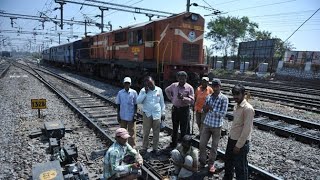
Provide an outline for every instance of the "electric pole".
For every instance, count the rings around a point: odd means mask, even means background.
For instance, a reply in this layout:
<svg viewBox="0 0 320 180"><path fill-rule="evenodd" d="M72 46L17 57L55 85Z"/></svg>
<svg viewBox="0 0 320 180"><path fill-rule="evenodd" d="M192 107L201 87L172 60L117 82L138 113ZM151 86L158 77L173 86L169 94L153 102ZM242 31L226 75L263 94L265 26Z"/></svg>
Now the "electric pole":
<svg viewBox="0 0 320 180"><path fill-rule="evenodd" d="M190 12L190 0L187 0L186 11L189 12Z"/></svg>
<svg viewBox="0 0 320 180"><path fill-rule="evenodd" d="M56 9L60 9L61 14L60 12L61 19L60 17L61 20L60 25L61 29L63 29L63 5L67 3L62 2L58 2L55 0L55 2L60 4L60 8L54 8Z"/></svg>
<svg viewBox="0 0 320 180"><path fill-rule="evenodd" d="M104 23L103 22L104 10L108 10L108 8L104 8L100 7L99 8L101 11L101 22L100 26L101 30L101 33L103 33L103 29Z"/></svg>
<svg viewBox="0 0 320 180"><path fill-rule="evenodd" d="M87 20L85 20L85 33L84 34L86 38L87 36Z"/></svg>
<svg viewBox="0 0 320 180"><path fill-rule="evenodd" d="M60 43L60 37L61 33L58 33L59 39L59 45Z"/></svg>

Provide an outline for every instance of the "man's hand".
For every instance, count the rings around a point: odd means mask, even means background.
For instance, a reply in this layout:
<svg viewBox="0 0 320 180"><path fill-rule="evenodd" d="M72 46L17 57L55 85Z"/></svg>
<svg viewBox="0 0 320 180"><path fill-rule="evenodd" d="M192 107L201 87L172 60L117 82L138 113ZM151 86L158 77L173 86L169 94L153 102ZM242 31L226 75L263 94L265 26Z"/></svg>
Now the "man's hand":
<svg viewBox="0 0 320 180"><path fill-rule="evenodd" d="M235 146L233 149L233 154L239 154L240 152L240 148L239 148Z"/></svg>
<svg viewBox="0 0 320 180"><path fill-rule="evenodd" d="M212 110L212 107L207 104L205 104L203 108L205 112L209 112L208 111Z"/></svg>
<svg viewBox="0 0 320 180"><path fill-rule="evenodd" d="M131 167L134 169L140 169L140 164L138 163L133 163Z"/></svg>
<svg viewBox="0 0 320 180"><path fill-rule="evenodd" d="M138 163L140 167L143 165L143 160L141 159L142 160L138 160Z"/></svg>

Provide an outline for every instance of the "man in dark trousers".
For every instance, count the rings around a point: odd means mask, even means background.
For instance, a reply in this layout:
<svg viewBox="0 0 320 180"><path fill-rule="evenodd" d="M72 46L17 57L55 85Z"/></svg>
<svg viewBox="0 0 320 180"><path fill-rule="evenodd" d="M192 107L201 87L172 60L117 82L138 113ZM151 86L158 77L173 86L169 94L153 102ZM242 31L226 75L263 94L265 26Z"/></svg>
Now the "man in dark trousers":
<svg viewBox="0 0 320 180"><path fill-rule="evenodd" d="M253 107L246 101L245 96L245 89L243 85L235 85L232 90L233 97L236 103L237 103L234 107L234 112L233 110L234 117L230 131L227 146L226 153L225 158L226 156L225 163L225 173L224 180L233 180L234 170L235 168L236 178L238 180L248 180L248 166L247 155L249 151L249 141L251 138L251 133L252 131L254 114L255 114Z"/></svg>
<svg viewBox="0 0 320 180"><path fill-rule="evenodd" d="M185 135L190 133L190 112L189 108L194 102L194 90L192 86L186 82L187 80L187 73L184 71L179 71L176 76L178 82L173 83L165 89L165 92L167 96L172 103L173 104L172 109L172 120L173 128L172 137L172 141L170 145L170 148L175 148L178 142L178 130L180 125L181 138Z"/></svg>

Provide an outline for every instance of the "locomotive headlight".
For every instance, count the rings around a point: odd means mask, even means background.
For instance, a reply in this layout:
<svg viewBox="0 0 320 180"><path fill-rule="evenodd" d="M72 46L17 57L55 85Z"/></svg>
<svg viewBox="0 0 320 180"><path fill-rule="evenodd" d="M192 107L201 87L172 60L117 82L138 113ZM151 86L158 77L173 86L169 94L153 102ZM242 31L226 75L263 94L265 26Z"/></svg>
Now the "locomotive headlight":
<svg viewBox="0 0 320 180"><path fill-rule="evenodd" d="M197 21L199 17L198 16L197 14L193 14L192 13L191 18L193 21Z"/></svg>

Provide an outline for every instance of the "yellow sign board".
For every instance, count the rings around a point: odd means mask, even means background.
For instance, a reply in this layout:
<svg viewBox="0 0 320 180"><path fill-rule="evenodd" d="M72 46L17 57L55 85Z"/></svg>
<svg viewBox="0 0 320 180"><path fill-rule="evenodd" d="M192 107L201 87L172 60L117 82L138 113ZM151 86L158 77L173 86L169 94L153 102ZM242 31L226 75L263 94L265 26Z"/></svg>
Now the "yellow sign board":
<svg viewBox="0 0 320 180"><path fill-rule="evenodd" d="M45 109L47 108L46 103L46 99L31 99L31 105L32 109Z"/></svg>
<svg viewBox="0 0 320 180"><path fill-rule="evenodd" d="M139 53L140 52L140 48L138 47L132 47L131 51L132 49L132 53Z"/></svg>
<svg viewBox="0 0 320 180"><path fill-rule="evenodd" d="M39 178L41 179L39 180L52 180L57 176L57 172L54 170L51 170L44 172L40 174Z"/></svg>

